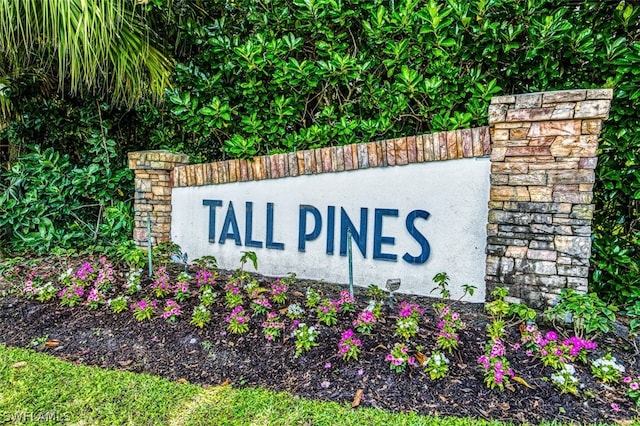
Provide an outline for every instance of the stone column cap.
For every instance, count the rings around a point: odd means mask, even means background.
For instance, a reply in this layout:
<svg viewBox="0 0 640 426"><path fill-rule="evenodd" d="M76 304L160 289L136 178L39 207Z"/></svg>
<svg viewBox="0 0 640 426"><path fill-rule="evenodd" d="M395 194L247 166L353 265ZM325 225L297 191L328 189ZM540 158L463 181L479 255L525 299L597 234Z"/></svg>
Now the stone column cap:
<svg viewBox="0 0 640 426"><path fill-rule="evenodd" d="M489 109L489 123L493 124L505 122L525 122L576 119L608 119L611 101L613 97L613 90L609 88L601 88L599 89L581 89L531 93L492 97Z"/></svg>
<svg viewBox="0 0 640 426"><path fill-rule="evenodd" d="M145 169L168 170L174 169L176 165L188 164L189 158L187 155L179 153L173 153L167 150L147 150L147 151L128 152L129 168L132 169Z"/></svg>

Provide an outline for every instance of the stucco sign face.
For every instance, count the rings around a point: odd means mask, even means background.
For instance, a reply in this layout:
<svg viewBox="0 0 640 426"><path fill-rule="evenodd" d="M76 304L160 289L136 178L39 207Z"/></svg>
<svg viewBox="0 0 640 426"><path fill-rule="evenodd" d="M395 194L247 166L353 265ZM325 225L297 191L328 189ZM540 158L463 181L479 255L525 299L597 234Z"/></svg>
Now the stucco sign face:
<svg viewBox="0 0 640 426"><path fill-rule="evenodd" d="M193 259L206 255L215 256L221 268L236 269L243 251L256 251L261 273L278 277L294 271L298 277L340 283L348 283L347 243L349 234L352 238L354 283L361 286L373 284L383 287L387 279L400 277L402 284L400 291L435 296L432 277L439 272L446 272L451 276L453 297L462 295L462 284L474 285L479 288L473 296L465 300L484 301L485 232L489 188L489 160L484 158L457 160L276 179L194 187L174 188L172 194L172 239Z"/></svg>

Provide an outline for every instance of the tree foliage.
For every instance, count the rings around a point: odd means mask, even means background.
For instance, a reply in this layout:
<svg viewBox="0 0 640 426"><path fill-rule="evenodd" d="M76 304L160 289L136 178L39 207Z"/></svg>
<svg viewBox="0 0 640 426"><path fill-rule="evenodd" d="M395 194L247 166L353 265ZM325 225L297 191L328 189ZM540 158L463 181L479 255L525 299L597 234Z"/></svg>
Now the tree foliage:
<svg viewBox="0 0 640 426"><path fill-rule="evenodd" d="M0 0L0 105L6 117L10 114L12 94L26 78L46 83L44 87L57 84L59 92L72 95L85 94L107 95L112 103L132 106L145 97L161 99L168 84L173 65L161 51L149 44L148 31L133 7L133 2L125 0Z"/></svg>

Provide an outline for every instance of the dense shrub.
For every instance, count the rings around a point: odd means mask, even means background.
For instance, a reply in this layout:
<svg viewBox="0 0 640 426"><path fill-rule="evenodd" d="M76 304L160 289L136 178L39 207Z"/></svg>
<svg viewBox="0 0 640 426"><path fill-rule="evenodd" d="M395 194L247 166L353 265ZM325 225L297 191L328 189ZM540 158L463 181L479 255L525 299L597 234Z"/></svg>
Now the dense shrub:
<svg viewBox="0 0 640 426"><path fill-rule="evenodd" d="M613 87L615 95L610 118L602 135L596 189L596 215L594 223L594 267L592 285L601 295L615 297L622 301L640 298L640 171L640 124L637 112L640 95L640 8L632 2L591 1L439 0L271 0L265 3L252 0L217 1L199 0L190 15L180 15L183 2L153 1L148 7L165 16L180 16L181 35L174 40L182 55L176 67L174 88L167 95L167 111L144 104L136 110L134 148L168 147L191 155L193 160L210 160L358 142L486 123L487 105L493 95L576 88ZM160 31L176 34L165 22Z"/></svg>
<svg viewBox="0 0 640 426"><path fill-rule="evenodd" d="M562 7L551 1L398 1L274 0L268 3L243 0L224 4L211 2L210 14L218 18L201 26L194 23L186 29L192 41L201 50L188 62L176 66L176 87L169 95L169 105L191 141L182 148L206 157L218 157L220 147L230 157L249 157L257 153L277 152L356 142L486 123L487 101L496 94L606 86L616 89L611 114L602 138L596 190L597 211L594 230L594 262L593 285L605 296L640 298L640 169L640 124L637 112L640 87L639 7L624 3L573 1Z"/></svg>
<svg viewBox="0 0 640 426"><path fill-rule="evenodd" d="M24 145L20 161L14 163L0 173L0 248L12 251L46 252L55 247L83 249L90 245L110 244L130 238L132 223L132 204L125 201L133 196L132 174L125 166L123 151L128 147L123 143L119 145L110 136L111 122L102 120L99 106L74 105L53 99L37 104L21 106L25 112L20 121L13 121L5 130L11 139L19 136L33 141Z"/></svg>

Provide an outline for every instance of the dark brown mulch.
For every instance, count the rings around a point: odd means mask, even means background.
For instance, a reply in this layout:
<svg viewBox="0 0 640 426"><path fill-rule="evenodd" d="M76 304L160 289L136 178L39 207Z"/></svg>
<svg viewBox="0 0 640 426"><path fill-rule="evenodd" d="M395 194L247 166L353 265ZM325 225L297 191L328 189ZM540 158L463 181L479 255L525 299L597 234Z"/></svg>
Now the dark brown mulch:
<svg viewBox="0 0 640 426"><path fill-rule="evenodd" d="M636 416L634 406L626 399L623 385L606 386L593 379L587 366L577 364L577 372L584 387L579 397L560 393L547 380L553 371L520 351L510 351L509 358L514 370L531 388L517 382L512 390L491 390L486 387L476 361L484 351L486 318L482 305L459 303L456 307L467 326L460 334L460 348L451 355L451 371L445 379L433 381L420 369L415 367L399 374L391 371L385 357L398 339L394 334L395 311L385 307L385 323L379 324L372 335L361 335L363 349L359 360L346 362L337 356L337 344L343 331L350 327L355 314L341 314L339 324L333 327L318 325L321 345L296 358L293 340L287 336L269 344L265 339L256 320L246 335L238 336L227 332L224 319L229 310L218 302L213 310L211 324L202 329L189 325L189 317L196 303L195 297L183 304L184 316L172 325L159 318L138 323L129 312L113 315L105 305L94 311L83 307L67 308L53 302L43 303L28 300L11 290L27 270L17 266L0 278L0 342L9 346L29 347L69 361L106 368L151 373L173 380L183 379L203 385L216 385L227 381L236 386L259 386L312 399L350 403L360 388L364 393L360 407L375 407L398 412L412 411L427 415L450 415L533 423L553 419L578 422L619 421L626 422ZM636 353L630 343L616 336L608 335L598 339L599 349L589 357L593 359L609 350L633 373ZM434 345L437 321L430 306L435 300L410 296L397 296L396 300L413 300L427 309L419 334L412 342L424 345L427 356ZM310 285L329 297L335 297L341 288L333 285L298 281L290 291L290 302L304 303L303 292ZM60 271L68 266L57 260L40 262L36 267L42 271ZM509 330L511 344L519 342L519 334L516 326ZM57 339L60 345L49 348L42 343L48 339ZM357 309L365 307L367 298L360 292ZM268 285L273 279L261 277L263 284ZM611 403L619 404L620 411L613 411ZM222 273L221 286L228 274Z"/></svg>

